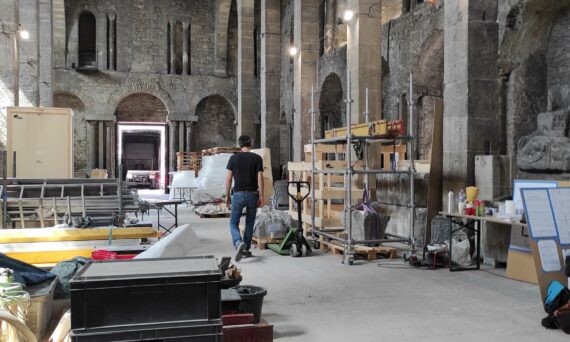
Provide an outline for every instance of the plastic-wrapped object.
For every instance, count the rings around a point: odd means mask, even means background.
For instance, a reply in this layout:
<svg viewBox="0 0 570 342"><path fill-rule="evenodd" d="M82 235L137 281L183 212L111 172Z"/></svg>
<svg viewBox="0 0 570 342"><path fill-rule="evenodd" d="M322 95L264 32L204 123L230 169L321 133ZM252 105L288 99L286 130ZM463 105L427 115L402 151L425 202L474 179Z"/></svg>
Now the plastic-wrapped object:
<svg viewBox="0 0 570 342"><path fill-rule="evenodd" d="M287 212L276 210L272 210L266 206L257 211L256 219L254 225L254 235L258 238L268 238L279 239L284 238L291 224L291 217Z"/></svg>
<svg viewBox="0 0 570 342"><path fill-rule="evenodd" d="M370 240L375 240L384 239L385 232L390 218L389 216L383 215L378 212L369 201L368 192L365 190L362 203L357 209L363 209L361 210L356 210L352 212L352 239L357 241ZM369 243L370 246L377 246L379 243Z"/></svg>
<svg viewBox="0 0 570 342"><path fill-rule="evenodd" d="M170 200L174 200L175 193L177 188L183 188L181 189L187 188L194 187L195 181L195 171L180 171L173 173L172 183L170 186L171 191L170 192Z"/></svg>
<svg viewBox="0 0 570 342"><path fill-rule="evenodd" d="M209 156L204 156L202 160L203 165L199 175L194 182L194 186L198 189L192 190L192 202L197 204L211 202L216 199L221 198L225 191L225 181L227 172L226 167L229 160L232 155L226 153Z"/></svg>

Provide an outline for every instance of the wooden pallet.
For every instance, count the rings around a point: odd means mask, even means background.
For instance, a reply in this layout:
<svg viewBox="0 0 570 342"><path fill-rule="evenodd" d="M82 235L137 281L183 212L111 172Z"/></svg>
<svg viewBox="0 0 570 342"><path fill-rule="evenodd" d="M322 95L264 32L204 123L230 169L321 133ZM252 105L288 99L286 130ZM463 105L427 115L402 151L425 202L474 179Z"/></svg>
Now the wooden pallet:
<svg viewBox="0 0 570 342"><path fill-rule="evenodd" d="M275 243L279 243L283 240L279 239L263 238L259 238L255 236L253 236L252 239L252 243L256 245L258 249L263 250L267 249L268 248L267 245L270 244Z"/></svg>
<svg viewBox="0 0 570 342"><path fill-rule="evenodd" d="M224 153L236 153L240 152L240 149L236 147L213 147L215 148L211 148L202 150L202 154L205 155L212 155Z"/></svg>
<svg viewBox="0 0 570 342"><path fill-rule="evenodd" d="M230 213L229 212L225 213L205 213L201 212L197 209L195 209L194 212L201 218L226 218L230 217Z"/></svg>
<svg viewBox="0 0 570 342"><path fill-rule="evenodd" d="M385 246L371 247L358 245L354 247L354 254L363 256L367 260L374 260L378 259L378 255L393 259L397 257L398 250L393 247ZM336 242L321 240L320 242L321 250L326 250L330 251L334 255L340 255L344 254L344 246Z"/></svg>

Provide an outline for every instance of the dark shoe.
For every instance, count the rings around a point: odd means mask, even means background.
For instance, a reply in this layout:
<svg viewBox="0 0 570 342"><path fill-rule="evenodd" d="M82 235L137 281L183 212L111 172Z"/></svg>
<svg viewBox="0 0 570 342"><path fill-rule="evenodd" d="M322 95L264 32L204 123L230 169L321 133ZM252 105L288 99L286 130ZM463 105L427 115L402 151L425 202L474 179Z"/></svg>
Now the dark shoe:
<svg viewBox="0 0 570 342"><path fill-rule="evenodd" d="M249 258L253 257L253 256L252 252L248 250L244 250L242 253L243 258Z"/></svg>
<svg viewBox="0 0 570 342"><path fill-rule="evenodd" d="M237 262L241 260L244 255L243 256L243 251L244 253L246 247L245 243L241 242L237 245L236 250L234 257L234 260Z"/></svg>

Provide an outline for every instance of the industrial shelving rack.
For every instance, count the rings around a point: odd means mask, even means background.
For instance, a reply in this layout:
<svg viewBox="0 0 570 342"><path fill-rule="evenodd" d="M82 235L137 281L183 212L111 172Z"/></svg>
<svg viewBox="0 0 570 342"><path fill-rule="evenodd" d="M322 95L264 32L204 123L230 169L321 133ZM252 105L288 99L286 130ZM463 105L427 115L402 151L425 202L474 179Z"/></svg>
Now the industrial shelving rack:
<svg viewBox="0 0 570 342"><path fill-rule="evenodd" d="M357 136L352 134L352 105L353 101L351 93L351 72L348 70L347 81L347 96L345 100L346 106L346 135L338 137L315 139L315 126L314 91L311 100L311 143L312 147L311 160L312 169L311 189L315 189L315 179L317 174L324 173L339 175L343 175L345 192L344 205L344 227L336 228L317 228L315 224L315 209L316 201L315 190L311 191L311 209L312 237L316 240L320 237L338 241L343 244L344 252L342 262L351 265L354 261L354 244L397 242L409 244L409 253L415 253L415 224L416 220L415 213L415 176L416 172L414 163L415 149L413 107L412 97L413 91L412 78L410 74L410 86L408 100L409 111L408 124L408 135L392 138L387 138L376 136ZM352 213L355 209L352 203L352 181L354 176L365 175L365 191L369 191L368 176L380 174L400 174L409 176L409 189L410 201L408 206L410 210L410 235L406 237L386 233L383 239L355 241L352 236ZM395 145L397 141L406 141L408 148L407 159L409 163L408 169L403 171L369 169L369 145L373 143ZM316 144L346 144L346 168L333 170L317 170L315 166L316 160ZM364 169L354 169L352 162L352 148L358 145L363 147ZM364 113L366 124L369 124L368 95L368 89L366 89L366 108ZM333 233L346 233L346 239Z"/></svg>

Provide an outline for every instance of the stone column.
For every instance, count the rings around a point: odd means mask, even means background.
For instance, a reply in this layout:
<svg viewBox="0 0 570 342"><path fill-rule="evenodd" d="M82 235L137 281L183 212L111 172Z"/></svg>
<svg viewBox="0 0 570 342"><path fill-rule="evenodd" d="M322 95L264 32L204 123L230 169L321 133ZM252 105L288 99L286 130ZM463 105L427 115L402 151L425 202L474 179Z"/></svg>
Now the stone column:
<svg viewBox="0 0 570 342"><path fill-rule="evenodd" d="M188 33L189 35L188 29L188 25L187 21L182 23L183 27L183 72L182 70L183 75L188 75L189 58L188 53Z"/></svg>
<svg viewBox="0 0 570 342"><path fill-rule="evenodd" d="M170 121L169 124L169 143L168 147L169 161L169 171L171 172L176 170L176 156L177 146L178 130L177 132L178 126L178 122L176 121Z"/></svg>
<svg viewBox="0 0 570 342"><path fill-rule="evenodd" d="M116 123L112 121L107 123L107 133L108 135L107 142L108 140L107 151L108 158L107 163L108 173L110 178L116 178L116 152L117 148L116 135Z"/></svg>
<svg viewBox="0 0 570 342"><path fill-rule="evenodd" d="M0 70L0 107L9 107L15 105L15 91L14 93L17 70L14 60L14 34L8 34L0 34L0 61L2 61L2 67ZM2 0L2 9L0 12L0 19L3 24L3 30L10 32L15 32L17 29L18 13L19 13L17 0Z"/></svg>
<svg viewBox="0 0 570 342"><path fill-rule="evenodd" d="M310 126L311 118L310 114L311 98L311 87L316 86L316 72L319 49L319 0L294 0L294 30L295 44L298 50L297 54L294 58L294 88L293 139L293 160L300 161L303 155L303 146L309 142L310 136Z"/></svg>
<svg viewBox="0 0 570 342"><path fill-rule="evenodd" d="M238 22L238 114L237 137L244 134L248 135L254 137L255 90L254 61L254 44L253 40L254 20L254 0L237 0Z"/></svg>
<svg viewBox="0 0 570 342"><path fill-rule="evenodd" d="M369 106L370 120L382 119L381 107L381 85L382 35L381 4L376 0L348 0L347 8L353 10L355 14L348 26L347 49L347 70L351 71L352 77L352 98L354 102L352 108L352 123L364 123L365 101L365 89L369 88Z"/></svg>
<svg viewBox="0 0 570 342"><path fill-rule="evenodd" d="M91 169L94 169L98 167L97 156L97 140L98 134L97 130L98 130L97 122L93 121L88 121L88 137L89 145L88 149L89 153L88 158L88 168L87 173L89 174Z"/></svg>
<svg viewBox="0 0 570 342"><path fill-rule="evenodd" d="M104 146L105 148L104 139L104 122L102 121L98 121L98 168L103 169L105 169L105 155L104 153L105 151Z"/></svg>
<svg viewBox="0 0 570 342"><path fill-rule="evenodd" d="M45 107L53 107L53 47L52 32L53 28L52 7L52 0L39 0L38 4L39 20L39 105Z"/></svg>
<svg viewBox="0 0 570 342"><path fill-rule="evenodd" d="M444 94L443 139L443 170L444 190L451 188L455 191L470 185L474 185L474 155L497 152L496 115L498 108L497 87L498 67L497 69L498 46L497 0L465 0L463 1L449 1L445 3Z"/></svg>
<svg viewBox="0 0 570 342"><path fill-rule="evenodd" d="M116 62L115 55L116 54L115 47L115 26L116 18L114 13L111 13L108 15L109 19L109 69L112 70L116 70L116 69L115 60Z"/></svg>
<svg viewBox="0 0 570 342"><path fill-rule="evenodd" d="M185 122L186 132L186 152L192 152L192 147L193 149L192 142L192 131L194 126L194 122L190 121L186 121L188 122Z"/></svg>
<svg viewBox="0 0 570 342"><path fill-rule="evenodd" d="M170 21L170 47L169 45L170 53L170 74L173 75L175 74L175 52L174 45L175 47L174 36L175 26L176 22Z"/></svg>
<svg viewBox="0 0 570 342"><path fill-rule="evenodd" d="M185 122L181 121L180 121L178 125L179 134L178 137L178 152L184 152L185 142Z"/></svg>
<svg viewBox="0 0 570 342"><path fill-rule="evenodd" d="M267 147L271 149L271 162L274 169L279 169L280 141L279 137L280 109L280 85L281 49L280 28L281 6L279 0L262 0L261 3L261 105L261 148Z"/></svg>

